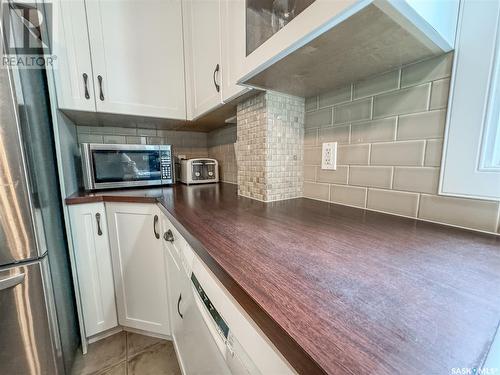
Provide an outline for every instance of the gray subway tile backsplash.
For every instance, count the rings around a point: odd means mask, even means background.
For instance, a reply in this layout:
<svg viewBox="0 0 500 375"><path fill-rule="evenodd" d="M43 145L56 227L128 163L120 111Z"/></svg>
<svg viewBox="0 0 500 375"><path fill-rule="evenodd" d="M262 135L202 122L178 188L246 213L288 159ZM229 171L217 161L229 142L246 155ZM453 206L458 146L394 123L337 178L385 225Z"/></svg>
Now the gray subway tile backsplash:
<svg viewBox="0 0 500 375"><path fill-rule="evenodd" d="M426 220L442 222L464 227L486 231L493 232L497 231L497 218L499 207L499 202L469 199L431 195L422 195L420 204L419 217Z"/></svg>
<svg viewBox="0 0 500 375"><path fill-rule="evenodd" d="M365 207L366 201L367 188L363 187L358 187L343 185L331 185L330 196L330 201L341 204L346 205L364 208Z"/></svg>
<svg viewBox="0 0 500 375"><path fill-rule="evenodd" d="M354 124L351 127L351 143L363 143L387 141L391 141L395 139L397 121L397 117L393 117Z"/></svg>
<svg viewBox="0 0 500 375"><path fill-rule="evenodd" d="M309 182L304 182L304 186L303 191L304 196L315 199L324 200L326 201L329 200L329 193L330 185L326 184L317 183Z"/></svg>
<svg viewBox="0 0 500 375"><path fill-rule="evenodd" d="M319 107L321 108L347 102L351 100L351 85L349 84L320 95L318 99L319 101Z"/></svg>
<svg viewBox="0 0 500 375"><path fill-rule="evenodd" d="M334 116L334 124L338 124L350 122L361 121L371 119L372 98L367 98L339 105L334 107L333 118Z"/></svg>
<svg viewBox="0 0 500 375"><path fill-rule="evenodd" d="M341 126L329 127L319 129L319 143L330 142L337 142L341 144L345 144L349 143L350 135L350 126L349 125L345 126Z"/></svg>
<svg viewBox="0 0 500 375"><path fill-rule="evenodd" d="M415 166L419 166L423 165L424 157L425 141L421 140L417 141L407 141L384 143L374 143L371 147L371 157L370 162L374 165L384 165L388 166L392 165Z"/></svg>
<svg viewBox="0 0 500 375"><path fill-rule="evenodd" d="M138 128L137 131L137 135L142 136L157 136L157 130L153 128L154 129L146 128Z"/></svg>
<svg viewBox="0 0 500 375"><path fill-rule="evenodd" d="M184 154L188 157L208 157L207 138L207 133L183 131L159 130L147 128L107 126L77 126L78 143L82 143L86 142L91 143L136 144L172 144L175 155Z"/></svg>
<svg viewBox="0 0 500 375"><path fill-rule="evenodd" d="M446 117L446 110L437 110L435 111L424 112L413 114L399 116L398 130L397 135L397 140L415 140L431 138L439 138L443 137Z"/></svg>
<svg viewBox="0 0 500 375"><path fill-rule="evenodd" d="M437 194L439 178L439 168L431 167L395 167L393 189L399 190L432 194Z"/></svg>
<svg viewBox="0 0 500 375"><path fill-rule="evenodd" d="M147 144L147 138L143 136L126 136L126 143L129 144Z"/></svg>
<svg viewBox="0 0 500 375"><path fill-rule="evenodd" d="M323 104L331 106L335 120L333 126L316 123L307 129L307 133L329 135L317 138L318 152L323 141L347 141L338 129L336 136L333 130L336 125L351 129L349 142L338 146L337 171L320 170L320 154L316 154L315 166L304 165L304 175L317 183L304 188L304 196L325 201L326 191L325 185L330 186L329 198L331 202L471 228L495 233L499 230L499 202L438 196L438 188L452 59L452 53L409 65L393 71L352 84L353 98L342 103L348 97L345 88L330 91L329 97L338 99L323 100ZM374 99L372 120L358 121L360 112L356 110L356 102ZM308 115L313 118L317 110L311 109ZM306 142L312 145L310 136ZM346 109L352 109L351 113L346 113ZM346 94L342 99L341 92Z"/></svg>
<svg viewBox="0 0 500 375"><path fill-rule="evenodd" d="M99 134L92 134L82 133L78 133L78 142L81 143L104 143L103 139L103 135Z"/></svg>
<svg viewBox="0 0 500 375"><path fill-rule="evenodd" d="M441 165L442 152L443 144L443 139L434 139L426 141L426 146L424 162L424 166L430 166L437 167Z"/></svg>
<svg viewBox="0 0 500 375"><path fill-rule="evenodd" d="M430 101L430 110L446 108L448 100L450 83L450 78L440 80L436 81L435 80L432 84L431 96Z"/></svg>
<svg viewBox="0 0 500 375"><path fill-rule="evenodd" d="M307 165L319 165L321 161L321 147L305 147L304 150L304 164Z"/></svg>
<svg viewBox="0 0 500 375"><path fill-rule="evenodd" d="M370 96L398 89L399 87L399 82L400 70L395 70L384 74L376 76L372 78L355 83L353 87L354 99Z"/></svg>
<svg viewBox="0 0 500 375"><path fill-rule="evenodd" d="M326 108L313 112L309 112L305 114L305 128L315 128L319 127L328 126L332 124L332 108Z"/></svg>
<svg viewBox="0 0 500 375"><path fill-rule="evenodd" d="M103 138L103 143L112 144L125 144L126 142L126 137L122 135L104 135Z"/></svg>
<svg viewBox="0 0 500 375"><path fill-rule="evenodd" d="M146 137L147 140L147 144L154 145L164 144L164 138L160 137Z"/></svg>
<svg viewBox="0 0 500 375"><path fill-rule="evenodd" d="M377 118L412 113L421 112L427 110L429 98L430 87L430 83L407 88L380 95L374 97L373 117Z"/></svg>
<svg viewBox="0 0 500 375"><path fill-rule="evenodd" d="M313 182L316 181L316 172L317 168L313 166L306 168L304 168L304 180Z"/></svg>
<svg viewBox="0 0 500 375"><path fill-rule="evenodd" d="M327 183L343 184L347 184L349 167L347 166L337 166L337 170L324 170L320 167L316 168L316 178L318 182Z"/></svg>
<svg viewBox="0 0 500 375"><path fill-rule="evenodd" d="M401 87L413 86L421 83L428 82L438 79L450 76L453 57L452 53L442 55L431 59L406 66L402 69L401 80Z"/></svg>
<svg viewBox="0 0 500 375"><path fill-rule="evenodd" d="M367 208L380 211L411 217L416 217L417 214L419 194L413 193L390 190L368 189Z"/></svg>
<svg viewBox="0 0 500 375"><path fill-rule="evenodd" d="M309 129L304 131L304 146L313 146L317 145L318 139L318 129Z"/></svg>
<svg viewBox="0 0 500 375"><path fill-rule="evenodd" d="M361 144L357 145L342 145L338 146L337 151L338 149L337 160L338 164L347 165L353 164L354 165L367 165L369 161L370 145L368 144Z"/></svg>
<svg viewBox="0 0 500 375"><path fill-rule="evenodd" d="M387 188L391 188L393 173L393 167L362 166L351 166L349 170L349 184L351 185L371 187Z"/></svg>

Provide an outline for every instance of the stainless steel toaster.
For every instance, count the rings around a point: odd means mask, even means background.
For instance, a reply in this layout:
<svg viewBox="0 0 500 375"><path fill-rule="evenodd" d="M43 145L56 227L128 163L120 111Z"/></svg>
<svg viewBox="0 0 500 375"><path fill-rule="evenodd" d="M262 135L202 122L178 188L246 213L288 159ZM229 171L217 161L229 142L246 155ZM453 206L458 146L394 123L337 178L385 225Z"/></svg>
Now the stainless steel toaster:
<svg viewBox="0 0 500 375"><path fill-rule="evenodd" d="M180 161L180 173L179 180L183 183L188 184L196 184L218 182L219 180L219 175L218 164L217 160L208 158L195 158L191 159L184 159Z"/></svg>

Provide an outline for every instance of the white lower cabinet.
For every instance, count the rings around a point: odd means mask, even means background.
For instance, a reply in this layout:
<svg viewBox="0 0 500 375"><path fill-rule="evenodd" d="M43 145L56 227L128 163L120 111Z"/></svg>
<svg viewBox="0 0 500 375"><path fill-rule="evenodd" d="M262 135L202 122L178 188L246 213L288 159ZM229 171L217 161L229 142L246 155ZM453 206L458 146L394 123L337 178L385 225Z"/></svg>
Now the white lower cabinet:
<svg viewBox="0 0 500 375"><path fill-rule="evenodd" d="M77 272L86 336L91 337L117 326L138 330L157 336L171 336L174 341L180 365L185 375L206 373L223 375L236 374L290 374L295 373L278 352L199 258L157 205L113 202L82 204L69 206Z"/></svg>
<svg viewBox="0 0 500 375"><path fill-rule="evenodd" d="M112 268L107 224L104 203L90 203L69 206L69 210L79 289L81 300L81 307L84 323L86 338L90 337L117 326L117 319Z"/></svg>
<svg viewBox="0 0 500 375"><path fill-rule="evenodd" d="M170 335L168 299L167 288L167 272L164 260L164 252L161 237L160 209L153 204L117 203L106 203L106 209L109 227L110 240L118 315L120 325L160 335Z"/></svg>

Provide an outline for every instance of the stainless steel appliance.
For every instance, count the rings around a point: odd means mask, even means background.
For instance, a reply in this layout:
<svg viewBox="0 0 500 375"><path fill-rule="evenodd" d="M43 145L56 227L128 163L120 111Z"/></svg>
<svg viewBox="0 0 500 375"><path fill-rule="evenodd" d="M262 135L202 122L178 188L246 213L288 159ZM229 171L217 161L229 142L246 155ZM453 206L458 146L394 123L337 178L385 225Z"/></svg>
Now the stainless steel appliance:
<svg viewBox="0 0 500 375"><path fill-rule="evenodd" d="M195 184L217 182L219 181L219 177L218 164L217 160L208 158L196 158L194 159L185 159L180 161L180 173L179 180L186 184Z"/></svg>
<svg viewBox="0 0 500 375"><path fill-rule="evenodd" d="M82 143L81 148L82 166L85 190L90 190L131 187L161 185L174 183L174 178L171 145L156 145L104 144Z"/></svg>
<svg viewBox="0 0 500 375"><path fill-rule="evenodd" d="M70 373L73 358L79 339L73 292L62 214L61 199L57 173L46 72L42 69L7 69L4 65L0 71L0 374L47 375ZM25 26L19 25L11 29L14 33L11 37L24 37L14 32ZM2 14L9 11L8 5L2 2ZM19 22L14 14L12 24ZM4 52L4 46L0 44L0 50Z"/></svg>

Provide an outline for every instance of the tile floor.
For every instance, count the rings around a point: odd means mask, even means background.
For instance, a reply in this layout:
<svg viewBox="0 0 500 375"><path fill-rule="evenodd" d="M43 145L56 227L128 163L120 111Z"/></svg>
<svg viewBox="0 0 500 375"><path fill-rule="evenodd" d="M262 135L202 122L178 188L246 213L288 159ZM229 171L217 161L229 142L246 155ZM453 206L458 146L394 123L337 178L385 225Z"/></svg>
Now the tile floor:
<svg viewBox="0 0 500 375"><path fill-rule="evenodd" d="M76 357L72 371L72 375L176 375L180 375L181 373L177 360L172 342L164 340L127 332L121 332L90 345L85 356L79 351Z"/></svg>

